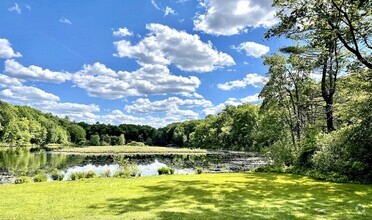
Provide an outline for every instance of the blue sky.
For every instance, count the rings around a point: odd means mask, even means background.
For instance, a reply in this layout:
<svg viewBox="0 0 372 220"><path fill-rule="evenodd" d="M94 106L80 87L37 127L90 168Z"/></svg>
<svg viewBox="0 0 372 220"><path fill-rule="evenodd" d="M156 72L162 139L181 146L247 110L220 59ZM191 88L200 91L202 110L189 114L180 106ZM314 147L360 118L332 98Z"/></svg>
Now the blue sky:
<svg viewBox="0 0 372 220"><path fill-rule="evenodd" d="M1 0L0 5L0 99L14 104L31 106L61 116L67 116L76 121L97 122L116 124L126 123L147 124L157 127L161 127L173 122L199 118L203 118L208 114L216 114L228 104L237 105L244 102L259 103L257 95L266 81L265 75L266 67L262 65L262 55L268 55L289 42L282 39L264 40L264 34L270 26L275 25L275 9L271 7L272 0L238 0L234 1L216 0L180 0L76 1L72 0L60 1L16 1Z"/></svg>

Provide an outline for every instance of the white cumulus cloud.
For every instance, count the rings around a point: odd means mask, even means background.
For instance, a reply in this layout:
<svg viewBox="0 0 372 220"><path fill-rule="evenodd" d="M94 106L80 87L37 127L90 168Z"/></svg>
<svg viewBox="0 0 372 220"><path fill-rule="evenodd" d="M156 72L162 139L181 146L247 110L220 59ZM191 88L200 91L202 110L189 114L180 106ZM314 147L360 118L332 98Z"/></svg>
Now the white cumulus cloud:
<svg viewBox="0 0 372 220"><path fill-rule="evenodd" d="M262 101L263 100L259 98L259 93L258 93L251 95L244 98L239 99L243 102L241 103L258 103Z"/></svg>
<svg viewBox="0 0 372 220"><path fill-rule="evenodd" d="M251 85L257 88L263 87L266 83L268 81L267 77L261 76L256 73L249 73L241 80L236 80L227 82L222 84L218 84L217 87L222 90L231 90L235 88L244 88L248 85Z"/></svg>
<svg viewBox="0 0 372 220"><path fill-rule="evenodd" d="M200 80L196 77L192 76L188 77L178 76L172 75L167 67L162 65L155 65L145 64L137 70L131 72L121 71L116 72L99 63L95 63L94 65L84 65L82 70L74 74L73 78L73 82L79 87L87 90L89 95L92 96L110 99L114 99L123 98L129 96L135 96L161 94L170 94L193 93L200 84Z"/></svg>
<svg viewBox="0 0 372 220"><path fill-rule="evenodd" d="M30 67L26 67L14 60L10 59L11 60L6 60L4 64L5 67L4 74L13 77L20 79L38 81L56 83L61 83L66 81L67 80L71 79L71 74L66 72L55 72L48 69L44 69L40 67L33 65L28 66Z"/></svg>
<svg viewBox="0 0 372 220"><path fill-rule="evenodd" d="M16 52L12 49L11 44L8 40L4 38L0 38L0 58L4 58L6 59L11 58L15 58L22 57L22 55L18 52Z"/></svg>
<svg viewBox="0 0 372 220"><path fill-rule="evenodd" d="M195 30L203 31L205 33L217 35L234 35L239 33L249 27L269 27L277 23L275 17L275 8L272 7L272 0L203 0L200 5L206 9L203 13L198 13L194 21L194 26Z"/></svg>
<svg viewBox="0 0 372 220"><path fill-rule="evenodd" d="M20 85L22 86L11 86L8 88L1 91L0 92L0 99L15 104L28 104L38 103L43 104L51 102L56 102L60 100L58 96L46 92L42 90L35 87L30 86L26 86Z"/></svg>
<svg viewBox="0 0 372 220"><path fill-rule="evenodd" d="M198 107L211 107L212 105L213 104L209 101L204 99L181 99L177 97L169 97L169 98L162 100L155 101L151 102L149 99L145 98L140 98L133 102L133 104L125 106L125 110L130 113L136 113L145 114L159 112L167 112L180 109L180 107L185 107L189 108Z"/></svg>
<svg viewBox="0 0 372 220"><path fill-rule="evenodd" d="M219 113L228 106L237 106L246 103L256 104L261 102L262 100L258 97L259 95L259 93L255 93L257 94L250 95L246 97L238 99L236 98L230 98L226 100L226 101L215 106L209 107L204 109L203 111L204 115L208 115L210 114L215 115Z"/></svg>
<svg viewBox="0 0 372 220"><path fill-rule="evenodd" d="M136 45L132 45L129 41L123 40L115 42L114 43L117 49L115 56L123 57L136 58L140 64L157 64L166 65L173 64L182 71L207 72L212 71L220 67L234 65L235 63L232 57L225 53L215 50L211 42L205 43L201 41L199 36L186 33L186 32L177 30L161 24L150 24L145 26L149 30L149 34Z"/></svg>
<svg viewBox="0 0 372 220"><path fill-rule="evenodd" d="M270 48L264 45L253 42L244 42L237 46L238 47L232 46L232 48L237 50L240 51L244 50L247 56L252 56L256 58L258 58L264 55L269 52Z"/></svg>
<svg viewBox="0 0 372 220"><path fill-rule="evenodd" d="M18 79L7 76L3 74L0 74L0 88L6 88L12 86L19 86L23 84L18 80Z"/></svg>
<svg viewBox="0 0 372 220"><path fill-rule="evenodd" d="M115 31L114 29L113 34L113 36L116 37L121 37L132 36L133 34L133 33L129 31L126 27L122 27L124 28L119 28L119 29Z"/></svg>

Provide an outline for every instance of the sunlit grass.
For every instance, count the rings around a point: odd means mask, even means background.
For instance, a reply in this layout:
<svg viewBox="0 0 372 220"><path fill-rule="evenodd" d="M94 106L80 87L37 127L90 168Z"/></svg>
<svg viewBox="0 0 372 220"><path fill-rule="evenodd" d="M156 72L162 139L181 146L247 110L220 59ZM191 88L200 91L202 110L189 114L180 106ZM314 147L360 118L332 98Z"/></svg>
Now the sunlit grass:
<svg viewBox="0 0 372 220"><path fill-rule="evenodd" d="M342 184L315 181L306 177L286 174L256 173L238 174L212 174L159 176L130 179L108 178L86 179L75 181L44 183L36 183L21 185L6 185L0 186L0 219L372 219L372 185Z"/></svg>
<svg viewBox="0 0 372 220"><path fill-rule="evenodd" d="M58 152L73 153L82 153L103 154L191 154L195 153L200 154L206 153L206 150L202 149L175 148L160 147L146 146L89 146L91 147L73 148L69 148L58 150L56 151Z"/></svg>

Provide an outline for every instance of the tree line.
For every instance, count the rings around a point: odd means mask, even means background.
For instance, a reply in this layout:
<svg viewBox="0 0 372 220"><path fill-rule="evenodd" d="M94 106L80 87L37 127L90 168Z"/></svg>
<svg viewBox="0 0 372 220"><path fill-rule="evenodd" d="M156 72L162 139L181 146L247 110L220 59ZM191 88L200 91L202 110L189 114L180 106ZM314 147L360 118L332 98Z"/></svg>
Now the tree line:
<svg viewBox="0 0 372 220"><path fill-rule="evenodd" d="M25 146L36 145L43 146L49 144L71 145L78 146L90 145L94 146L103 145L123 145L127 142L135 141L142 142L152 145L152 138L156 130L155 128L148 126L125 124L117 126L97 123L91 125L83 122L77 123L72 121L67 118L60 118L49 113L45 113L27 106L15 106L7 103L0 100L0 146Z"/></svg>

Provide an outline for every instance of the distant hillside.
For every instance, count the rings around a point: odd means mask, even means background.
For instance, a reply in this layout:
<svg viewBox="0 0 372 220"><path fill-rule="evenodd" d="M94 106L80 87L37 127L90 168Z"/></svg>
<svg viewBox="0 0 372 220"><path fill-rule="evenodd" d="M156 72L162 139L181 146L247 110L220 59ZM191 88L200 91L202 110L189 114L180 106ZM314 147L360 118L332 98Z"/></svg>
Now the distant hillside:
<svg viewBox="0 0 372 220"><path fill-rule="evenodd" d="M71 121L67 118L61 118L48 113L44 113L36 109L26 106L18 106L12 105L0 100L0 146L20 146L53 144L70 145L117 145L125 143L125 137L127 137L127 142L132 141L137 141L146 142L152 144L152 138L155 133L156 129L149 126L124 124L117 126L97 123L92 125L82 122L78 123ZM91 139L93 135L93 141Z"/></svg>

